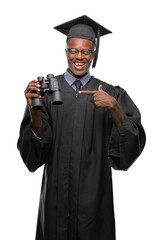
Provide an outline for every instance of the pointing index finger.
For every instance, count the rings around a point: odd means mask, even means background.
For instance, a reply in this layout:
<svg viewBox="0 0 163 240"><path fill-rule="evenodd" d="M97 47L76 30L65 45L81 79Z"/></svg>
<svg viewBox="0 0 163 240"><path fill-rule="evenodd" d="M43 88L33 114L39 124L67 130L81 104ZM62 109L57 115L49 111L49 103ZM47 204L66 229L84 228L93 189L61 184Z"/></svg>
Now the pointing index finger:
<svg viewBox="0 0 163 240"><path fill-rule="evenodd" d="M82 90L77 93L79 94L92 95L98 91L92 91L86 90Z"/></svg>

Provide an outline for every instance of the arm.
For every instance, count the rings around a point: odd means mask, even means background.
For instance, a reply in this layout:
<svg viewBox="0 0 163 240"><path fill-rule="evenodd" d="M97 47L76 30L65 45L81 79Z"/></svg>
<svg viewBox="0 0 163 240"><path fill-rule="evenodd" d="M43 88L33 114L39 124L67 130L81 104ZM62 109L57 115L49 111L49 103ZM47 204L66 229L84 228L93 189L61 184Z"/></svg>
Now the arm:
<svg viewBox="0 0 163 240"><path fill-rule="evenodd" d="M22 158L29 171L33 172L34 171L39 167L48 161L48 158L50 153L52 138L52 133L48 114L46 110L47 103L43 100L44 106L43 110L33 110L31 109L32 101L32 97L35 97L34 93L32 93L32 88L34 88L33 83L36 84L37 80L35 81L29 82L33 84L29 84L25 92L25 94L27 101L27 105L20 129L20 135L18 141L17 146L20 152ZM38 136L41 136L41 140L33 136L32 132L32 128Z"/></svg>
<svg viewBox="0 0 163 240"><path fill-rule="evenodd" d="M39 95L35 93L33 93L33 91L38 92L40 92L40 85L37 84L38 80L34 80L30 82L27 87L24 93L26 98L29 109L31 119L32 127L34 131L37 135L37 136L41 136L42 130L42 119L40 115L40 111L38 110L33 110L32 107L32 99L33 97L42 98L41 95Z"/></svg>
<svg viewBox="0 0 163 240"><path fill-rule="evenodd" d="M108 158L112 167L117 170L127 170L139 156L143 150L146 140L144 129L141 123L141 117L140 113L138 109L132 100L126 92L121 88L116 86L115 91L116 89L116 93L115 95L113 94L122 110L123 110L124 116L120 134L115 126L115 124L113 124L110 138L109 143L108 154Z"/></svg>
<svg viewBox="0 0 163 240"><path fill-rule="evenodd" d="M117 101L114 97L110 95L106 92L102 90L102 85L99 85L98 90L99 91L79 91L79 94L86 94L91 95L90 101L97 107L103 108L107 108L111 114L114 121L116 125L117 129L120 134L122 126L124 115L123 111L119 105Z"/></svg>
<svg viewBox="0 0 163 240"><path fill-rule="evenodd" d="M141 124L141 120L140 113L136 106L128 95L123 89L118 87L116 88L110 88L106 89L106 92L102 90L102 86L99 85L98 91L79 91L79 94L86 94L91 95L90 101L97 107L103 108L107 108L112 116L113 122L111 133L109 137L108 150L108 158L111 165L114 169L120 170L124 170L128 169L131 165L141 153L144 147L146 138L144 130Z"/></svg>

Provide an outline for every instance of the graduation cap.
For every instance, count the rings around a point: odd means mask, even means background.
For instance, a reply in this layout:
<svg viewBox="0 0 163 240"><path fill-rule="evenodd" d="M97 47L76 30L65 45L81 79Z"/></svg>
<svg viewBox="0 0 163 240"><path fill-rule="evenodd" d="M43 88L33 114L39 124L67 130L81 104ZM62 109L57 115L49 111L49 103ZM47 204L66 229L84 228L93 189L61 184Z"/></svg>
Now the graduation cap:
<svg viewBox="0 0 163 240"><path fill-rule="evenodd" d="M98 23L96 22L92 19L85 15L82 16L69 21L55 27L54 28L67 36L67 40L71 38L81 38L91 40L96 45L96 49L93 63L92 67L94 68L96 66L96 62L97 62L99 48L100 36L103 36L107 34L112 33L111 31L105 28ZM96 40L97 37L97 42Z"/></svg>

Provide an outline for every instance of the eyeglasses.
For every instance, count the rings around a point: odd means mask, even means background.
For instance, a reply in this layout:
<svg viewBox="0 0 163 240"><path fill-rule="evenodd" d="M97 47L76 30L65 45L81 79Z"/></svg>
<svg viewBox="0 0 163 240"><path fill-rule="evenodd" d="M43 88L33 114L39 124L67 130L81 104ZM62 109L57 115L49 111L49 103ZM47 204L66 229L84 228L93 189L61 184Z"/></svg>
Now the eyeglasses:
<svg viewBox="0 0 163 240"><path fill-rule="evenodd" d="M94 53L94 51L89 49L84 49L80 50L72 48L68 48L70 49L67 49L68 53L72 54L73 55L78 54L80 52L85 55L91 55L89 54Z"/></svg>

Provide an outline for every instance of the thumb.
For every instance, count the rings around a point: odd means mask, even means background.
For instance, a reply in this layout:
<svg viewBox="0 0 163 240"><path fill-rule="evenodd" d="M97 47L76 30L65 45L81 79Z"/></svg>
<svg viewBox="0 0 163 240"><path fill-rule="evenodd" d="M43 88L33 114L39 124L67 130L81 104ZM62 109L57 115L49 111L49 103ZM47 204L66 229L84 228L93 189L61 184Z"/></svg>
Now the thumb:
<svg viewBox="0 0 163 240"><path fill-rule="evenodd" d="M98 88L98 91L103 91L101 83Z"/></svg>

